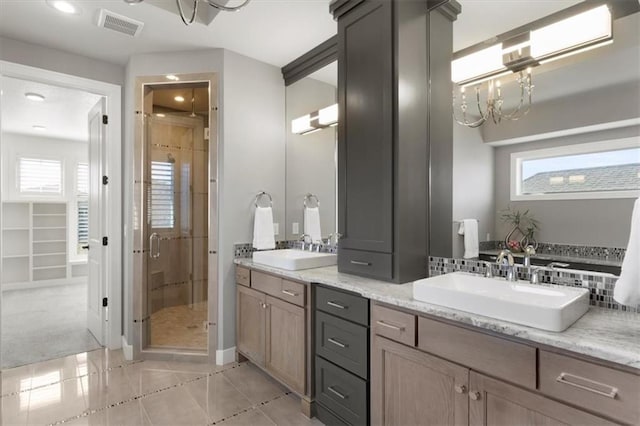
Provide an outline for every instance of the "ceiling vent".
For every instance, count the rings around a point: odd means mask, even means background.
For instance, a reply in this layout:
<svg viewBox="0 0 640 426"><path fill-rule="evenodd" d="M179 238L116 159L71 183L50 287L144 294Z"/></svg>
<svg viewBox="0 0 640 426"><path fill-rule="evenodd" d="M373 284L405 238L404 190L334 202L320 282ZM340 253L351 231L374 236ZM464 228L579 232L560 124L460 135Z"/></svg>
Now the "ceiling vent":
<svg viewBox="0 0 640 426"><path fill-rule="evenodd" d="M134 37L139 35L144 27L144 23L105 9L100 9L98 20L98 26L104 28L108 29Z"/></svg>

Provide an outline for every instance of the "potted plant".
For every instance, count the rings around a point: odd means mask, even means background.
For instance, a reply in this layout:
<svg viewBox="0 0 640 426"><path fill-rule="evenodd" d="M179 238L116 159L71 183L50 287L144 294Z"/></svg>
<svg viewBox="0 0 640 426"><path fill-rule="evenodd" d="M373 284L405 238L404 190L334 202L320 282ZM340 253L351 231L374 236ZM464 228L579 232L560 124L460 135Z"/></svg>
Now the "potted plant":
<svg viewBox="0 0 640 426"><path fill-rule="evenodd" d="M534 235L539 228L539 223L532 215L528 209L523 212L519 210L513 209L509 206L501 212L501 218L503 222L512 226L511 230L506 236L504 241L507 248L514 252L521 252L526 246L530 244L537 248L538 244Z"/></svg>

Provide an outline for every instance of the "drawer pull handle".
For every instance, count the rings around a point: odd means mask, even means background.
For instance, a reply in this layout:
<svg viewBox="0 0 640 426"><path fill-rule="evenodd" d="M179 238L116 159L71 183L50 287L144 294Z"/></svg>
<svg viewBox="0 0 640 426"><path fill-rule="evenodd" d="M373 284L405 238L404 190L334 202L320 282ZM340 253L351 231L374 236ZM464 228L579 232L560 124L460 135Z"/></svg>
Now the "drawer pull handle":
<svg viewBox="0 0 640 426"><path fill-rule="evenodd" d="M342 393L337 390L332 386L328 386L330 387L327 387L327 390L331 392L337 396L341 399L347 399L348 396Z"/></svg>
<svg viewBox="0 0 640 426"><path fill-rule="evenodd" d="M361 261L351 260L350 263L355 265L364 266L371 266L371 263L369 262L365 262Z"/></svg>
<svg viewBox="0 0 640 426"><path fill-rule="evenodd" d="M332 301L328 301L327 304L327 305L340 309L348 309L348 307Z"/></svg>
<svg viewBox="0 0 640 426"><path fill-rule="evenodd" d="M584 378L563 372L557 377L556 381L560 383L568 385L584 390L603 396L613 399L615 399L618 393L618 389L608 385Z"/></svg>
<svg viewBox="0 0 640 426"><path fill-rule="evenodd" d="M378 320L377 323L377 324L394 330L397 331L403 332L405 329L405 327L400 327L396 326L386 323L383 321Z"/></svg>
<svg viewBox="0 0 640 426"><path fill-rule="evenodd" d="M297 297L299 295L296 293L292 292L288 290L282 290L282 293L289 296L293 297Z"/></svg>
<svg viewBox="0 0 640 426"><path fill-rule="evenodd" d="M344 348L348 347L348 345L338 341L332 338L328 338L327 341L339 347Z"/></svg>

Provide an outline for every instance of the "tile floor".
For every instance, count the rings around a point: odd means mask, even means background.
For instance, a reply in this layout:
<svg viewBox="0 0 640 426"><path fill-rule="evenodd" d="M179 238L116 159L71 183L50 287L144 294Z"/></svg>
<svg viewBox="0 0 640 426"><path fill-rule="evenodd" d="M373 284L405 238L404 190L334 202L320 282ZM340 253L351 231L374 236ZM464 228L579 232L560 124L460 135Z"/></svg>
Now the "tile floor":
<svg viewBox="0 0 640 426"><path fill-rule="evenodd" d="M178 362L138 361L125 361L121 351L98 350L2 371L2 387L0 393L0 424L5 426L24 425L208 425L323 425L316 419L308 419L300 414L300 400L249 363L236 363L223 366Z"/></svg>

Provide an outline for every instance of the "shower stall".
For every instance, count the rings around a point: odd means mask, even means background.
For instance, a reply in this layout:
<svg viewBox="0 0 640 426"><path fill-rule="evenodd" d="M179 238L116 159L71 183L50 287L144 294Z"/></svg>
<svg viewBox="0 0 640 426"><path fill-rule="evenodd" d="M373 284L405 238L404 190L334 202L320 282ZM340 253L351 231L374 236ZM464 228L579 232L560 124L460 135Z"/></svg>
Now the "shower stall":
<svg viewBox="0 0 640 426"><path fill-rule="evenodd" d="M216 346L217 242L217 219L215 207L217 200L217 124L214 103L217 98L215 74L203 75L180 75L178 81L168 82L164 76L139 78L137 82L138 97L134 175L134 232L139 250L134 250L134 352L141 358L176 358L213 360Z"/></svg>

